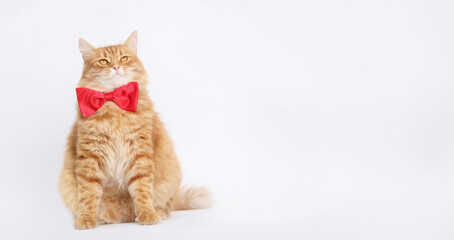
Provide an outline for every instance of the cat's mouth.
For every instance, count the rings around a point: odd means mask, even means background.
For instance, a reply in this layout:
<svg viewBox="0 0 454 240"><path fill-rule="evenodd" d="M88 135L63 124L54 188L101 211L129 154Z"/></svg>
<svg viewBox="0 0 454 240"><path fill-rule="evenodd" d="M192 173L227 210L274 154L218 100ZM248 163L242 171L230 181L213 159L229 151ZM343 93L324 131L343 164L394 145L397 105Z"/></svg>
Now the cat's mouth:
<svg viewBox="0 0 454 240"><path fill-rule="evenodd" d="M115 73L114 74L114 78L120 77L124 77L124 75L118 72L117 72Z"/></svg>
<svg viewBox="0 0 454 240"><path fill-rule="evenodd" d="M114 81L121 80L127 78L126 74L120 72L116 72L112 74L111 74L108 80L110 81Z"/></svg>

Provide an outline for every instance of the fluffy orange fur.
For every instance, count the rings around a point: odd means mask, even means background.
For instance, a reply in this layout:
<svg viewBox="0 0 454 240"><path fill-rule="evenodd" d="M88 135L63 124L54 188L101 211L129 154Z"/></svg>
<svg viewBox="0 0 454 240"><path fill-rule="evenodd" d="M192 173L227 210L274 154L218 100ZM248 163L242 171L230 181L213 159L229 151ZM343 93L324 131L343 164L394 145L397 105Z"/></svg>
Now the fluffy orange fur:
<svg viewBox="0 0 454 240"><path fill-rule="evenodd" d="M210 206L210 197L207 188L180 188L182 175L179 162L173 148L172 141L155 111L147 91L147 74L137 54L137 32L133 32L124 44L95 48L83 39L79 39L79 47L84 60L83 74L77 86L108 92L130 82L139 82L139 98L136 112L129 112L121 109L114 102L108 101L92 116L83 118L80 111L69 135L63 166L59 181L59 189L64 202L73 214L75 228L80 229L92 228L99 224L104 224L136 221L141 224L155 224L166 218L171 210L204 208Z"/></svg>

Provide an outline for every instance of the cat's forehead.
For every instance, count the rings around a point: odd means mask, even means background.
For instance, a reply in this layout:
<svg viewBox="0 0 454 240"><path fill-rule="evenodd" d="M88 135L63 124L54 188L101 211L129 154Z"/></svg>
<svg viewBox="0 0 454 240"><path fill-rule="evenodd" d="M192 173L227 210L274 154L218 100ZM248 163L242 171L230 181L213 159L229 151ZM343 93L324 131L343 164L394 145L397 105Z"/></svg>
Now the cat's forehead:
<svg viewBox="0 0 454 240"><path fill-rule="evenodd" d="M119 56L124 55L128 52L126 47L125 47L121 45L113 45L111 46L101 47L97 49L99 54L103 57L115 56Z"/></svg>

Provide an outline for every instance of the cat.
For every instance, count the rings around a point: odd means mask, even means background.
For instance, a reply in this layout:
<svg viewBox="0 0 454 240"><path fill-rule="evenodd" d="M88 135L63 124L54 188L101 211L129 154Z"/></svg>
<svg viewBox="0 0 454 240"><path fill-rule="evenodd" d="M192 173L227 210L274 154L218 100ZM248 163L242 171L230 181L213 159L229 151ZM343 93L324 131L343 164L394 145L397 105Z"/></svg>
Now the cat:
<svg viewBox="0 0 454 240"><path fill-rule="evenodd" d="M140 224L155 224L168 217L171 210L196 209L209 207L211 203L210 192L206 187L181 187L182 172L170 138L153 106L146 88L148 80L147 74L137 54L137 32L133 32L123 44L95 48L83 39L79 39L79 48L84 62L83 73L77 86L84 90L89 89L106 93L131 83L137 83L138 89L137 105L135 111L125 111L113 101L106 101L94 114L84 117L79 106L76 120L68 137L62 172L59 179L59 191L65 204L74 215L74 228L79 229L87 229L95 227L99 224L107 224L136 221Z"/></svg>

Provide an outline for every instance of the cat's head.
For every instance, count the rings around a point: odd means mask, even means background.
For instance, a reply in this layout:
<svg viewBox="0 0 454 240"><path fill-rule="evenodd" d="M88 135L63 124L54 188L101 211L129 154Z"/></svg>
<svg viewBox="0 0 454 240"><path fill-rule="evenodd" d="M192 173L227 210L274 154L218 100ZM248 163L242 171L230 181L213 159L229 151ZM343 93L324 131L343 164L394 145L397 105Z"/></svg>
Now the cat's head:
<svg viewBox="0 0 454 240"><path fill-rule="evenodd" d="M79 39L79 46L84 62L84 66L82 76L78 87L87 87L102 91L111 91L119 86L124 85L130 82L137 81L141 84L146 84L146 73L140 60L137 56L137 33L135 30L123 44L97 48L94 47L82 38Z"/></svg>

